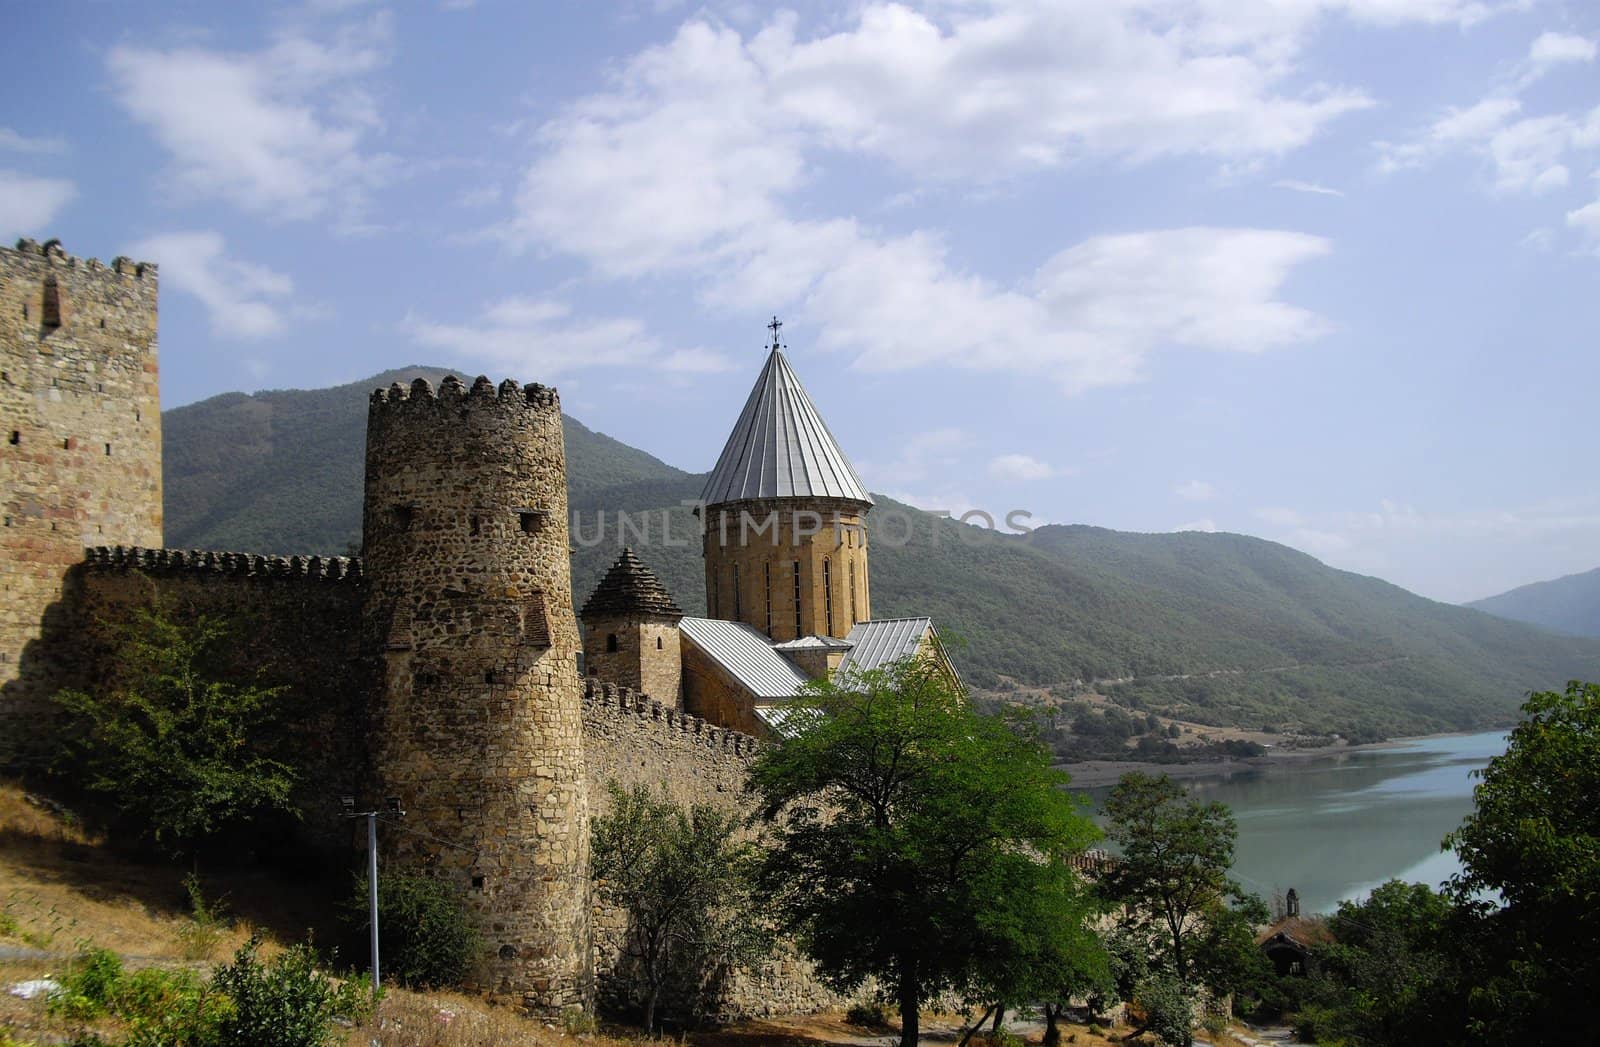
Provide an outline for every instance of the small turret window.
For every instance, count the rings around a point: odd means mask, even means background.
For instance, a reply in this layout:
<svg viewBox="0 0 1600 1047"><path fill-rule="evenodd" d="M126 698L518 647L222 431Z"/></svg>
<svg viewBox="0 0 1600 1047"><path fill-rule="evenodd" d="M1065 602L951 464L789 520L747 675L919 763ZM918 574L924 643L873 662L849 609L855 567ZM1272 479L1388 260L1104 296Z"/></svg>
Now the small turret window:
<svg viewBox="0 0 1600 1047"><path fill-rule="evenodd" d="M656 639L656 648L660 650L664 649L663 639L659 635Z"/></svg>
<svg viewBox="0 0 1600 1047"><path fill-rule="evenodd" d="M732 580L734 607L733 612L733 620L738 621L742 620L742 600L740 570L738 563L732 566Z"/></svg>
<svg viewBox="0 0 1600 1047"><path fill-rule="evenodd" d="M765 615L765 630L770 639L772 635L772 603L771 580L771 563L764 563Z"/></svg>
<svg viewBox="0 0 1600 1047"><path fill-rule="evenodd" d="M615 633L609 633L606 639L606 652L613 653L617 652L619 648L618 639Z"/></svg>
<svg viewBox="0 0 1600 1047"><path fill-rule="evenodd" d="M413 523L414 511L410 505L397 505L392 508L392 518L396 529L403 532L409 531Z"/></svg>
<svg viewBox="0 0 1600 1047"><path fill-rule="evenodd" d="M547 513L542 510L532 509L519 512L519 525L522 532L527 533L537 533L543 529Z"/></svg>
<svg viewBox="0 0 1600 1047"><path fill-rule="evenodd" d="M801 574L801 563L797 559L793 564L793 591L795 638L803 636Z"/></svg>
<svg viewBox="0 0 1600 1047"><path fill-rule="evenodd" d="M41 322L44 327L58 327L62 324L61 313L61 296L57 278L52 274L44 281L42 303Z"/></svg>

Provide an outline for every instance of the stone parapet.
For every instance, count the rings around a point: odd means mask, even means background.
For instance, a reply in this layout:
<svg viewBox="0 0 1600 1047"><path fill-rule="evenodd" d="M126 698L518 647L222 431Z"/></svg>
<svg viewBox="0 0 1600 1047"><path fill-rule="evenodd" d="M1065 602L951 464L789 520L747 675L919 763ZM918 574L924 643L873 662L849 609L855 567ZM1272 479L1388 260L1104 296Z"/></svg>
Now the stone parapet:
<svg viewBox="0 0 1600 1047"><path fill-rule="evenodd" d="M266 579L301 579L359 584L364 580L363 561L357 557L294 556L285 557L236 552L126 546L92 546L84 550L84 565L90 569L133 570L157 574L208 573Z"/></svg>

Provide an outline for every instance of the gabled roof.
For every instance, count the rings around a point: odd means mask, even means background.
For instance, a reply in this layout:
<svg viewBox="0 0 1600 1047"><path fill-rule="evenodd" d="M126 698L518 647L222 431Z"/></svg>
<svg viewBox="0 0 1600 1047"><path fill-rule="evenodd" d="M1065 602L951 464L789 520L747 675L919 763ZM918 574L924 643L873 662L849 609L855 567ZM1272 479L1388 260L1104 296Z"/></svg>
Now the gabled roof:
<svg viewBox="0 0 1600 1047"><path fill-rule="evenodd" d="M791 698L807 679L786 659L774 650L767 637L744 623L686 616L679 623L680 633L736 680L759 701Z"/></svg>
<svg viewBox="0 0 1600 1047"><path fill-rule="evenodd" d="M779 348L775 345L700 496L707 505L759 498L837 498L872 504L870 495L828 429Z"/></svg>
<svg viewBox="0 0 1600 1047"><path fill-rule="evenodd" d="M840 663L840 673L847 670L864 671L876 669L917 653L923 639L933 624L930 617L914 617L863 621L854 625L845 639L854 646Z"/></svg>
<svg viewBox="0 0 1600 1047"><path fill-rule="evenodd" d="M580 617L584 618L617 616L630 614L649 615L679 618L683 613L659 579L640 561L630 548L626 548L608 571L584 605Z"/></svg>

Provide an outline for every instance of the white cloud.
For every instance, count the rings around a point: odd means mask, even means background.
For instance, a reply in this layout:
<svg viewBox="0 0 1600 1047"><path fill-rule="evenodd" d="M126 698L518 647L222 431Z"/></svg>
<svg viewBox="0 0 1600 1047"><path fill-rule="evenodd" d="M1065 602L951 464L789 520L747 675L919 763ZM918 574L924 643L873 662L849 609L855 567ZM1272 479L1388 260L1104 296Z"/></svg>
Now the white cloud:
<svg viewBox="0 0 1600 1047"><path fill-rule="evenodd" d="M7 127L0 127L0 149L32 155L57 154L65 152L67 147L65 140L59 137L39 138L26 136Z"/></svg>
<svg viewBox="0 0 1600 1047"><path fill-rule="evenodd" d="M358 81L388 60L388 19L380 14L353 25L286 32L265 50L244 53L188 48L161 50L125 45L113 48L106 59L117 102L167 149L178 185L188 192L224 199L246 210L282 219L306 219L332 213L348 228L355 228L369 192L391 173L392 160L368 151L364 140L380 123L373 100Z"/></svg>
<svg viewBox="0 0 1600 1047"><path fill-rule="evenodd" d="M1148 355L1166 344L1250 351L1307 340L1326 329L1320 318L1276 298L1293 268L1329 250L1320 238L1273 230L1194 228L1094 237L1046 259L1029 280L1006 286L961 269L938 234L923 230L888 236L851 218L795 217L791 201L833 149L924 161L949 175L982 178L970 159L981 154L985 171L1014 172L1090 157L1138 159L1168 152L1247 157L1291 149L1315 130L1302 101L1280 98L1258 49L1302 30L1205 24L1158 33L1141 17L1112 18L1095 8L1072 20L1041 11L957 9L943 25L901 7L865 7L850 28L802 42L791 16L778 17L749 39L727 26L692 19L669 43L642 51L621 69L611 90L582 99L540 130L541 153L524 174L511 221L496 232L515 248L548 247L579 256L605 277L691 276L705 301L722 308L787 308L820 335L821 347L848 351L864 369L891 370L930 364L1042 374L1069 391L1136 380ZM1095 52L1097 41L1118 51L1090 76L1061 55ZM1220 116L1167 117L1175 94ZM918 338L905 338L905 316L921 317ZM1184 76L1195 77L1191 91L1175 90Z"/></svg>
<svg viewBox="0 0 1600 1047"><path fill-rule="evenodd" d="M1025 482L1046 479L1059 474L1057 470L1048 463L1026 454L1014 453L995 456L990 462L988 468L990 475L1000 479Z"/></svg>
<svg viewBox="0 0 1600 1047"><path fill-rule="evenodd" d="M1593 245L1600 248L1600 198L1567 213L1565 219L1568 226L1579 231Z"/></svg>
<svg viewBox="0 0 1600 1047"><path fill-rule="evenodd" d="M1534 40L1529 51L1529 62L1538 69L1571 62L1590 62L1596 60L1597 46L1594 40L1579 36L1551 31L1542 34Z"/></svg>
<svg viewBox="0 0 1600 1047"><path fill-rule="evenodd" d="M1190 501L1207 501L1216 497L1217 492L1214 486L1208 482L1192 479L1174 486L1173 493L1179 498Z"/></svg>
<svg viewBox="0 0 1600 1047"><path fill-rule="evenodd" d="M1304 193L1337 197L1345 197L1345 192L1318 183L1292 179L1286 179L1273 182L1273 187Z"/></svg>
<svg viewBox="0 0 1600 1047"><path fill-rule="evenodd" d="M1401 144L1379 143L1381 171L1420 167L1450 153L1464 150L1484 157L1493 172L1493 188L1499 192L1535 194L1567 185L1571 175L1564 161L1575 151L1594 148L1600 141L1600 107L1582 116L1559 114L1513 119L1523 108L1517 98L1502 96L1487 98L1468 108L1450 110L1415 141Z"/></svg>
<svg viewBox="0 0 1600 1047"><path fill-rule="evenodd" d="M76 186L69 180L35 177L11 170L0 169L0 237L8 238L20 235L39 235L45 233L57 214L76 194Z"/></svg>
<svg viewBox="0 0 1600 1047"><path fill-rule="evenodd" d="M403 329L420 345L445 351L470 366L515 375L534 375L544 382L594 367L655 366L667 371L685 374L727 370L732 363L707 349L695 348L668 351L643 323L633 318L576 318L567 304L544 298L512 297L487 305L478 322L440 323L413 314L405 318Z"/></svg>
<svg viewBox="0 0 1600 1047"><path fill-rule="evenodd" d="M267 338L285 333L289 315L303 316L300 311L291 309L292 278L269 268L228 256L223 236L213 230L162 234L144 239L130 247L129 255L159 263L163 285L197 297L207 309L211 330L219 336L243 339Z"/></svg>

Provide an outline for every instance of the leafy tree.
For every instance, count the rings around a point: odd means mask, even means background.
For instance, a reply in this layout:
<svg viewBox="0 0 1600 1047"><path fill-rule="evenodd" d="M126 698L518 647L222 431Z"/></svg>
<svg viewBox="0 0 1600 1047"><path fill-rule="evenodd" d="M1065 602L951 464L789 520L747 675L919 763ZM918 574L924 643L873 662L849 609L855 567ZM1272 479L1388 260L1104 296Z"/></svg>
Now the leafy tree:
<svg viewBox="0 0 1600 1047"><path fill-rule="evenodd" d="M1105 807L1107 835L1121 847L1120 859L1101 877L1100 888L1107 900L1117 905L1121 987L1135 995L1159 989L1164 1000L1173 980L1190 993L1202 987L1220 995L1246 987L1265 975L1265 960L1251 947L1250 926L1266 919L1265 907L1229 878L1237 829L1226 805L1194 801L1167 776L1153 777L1137 773L1124 776L1108 797ZM1146 1013L1174 1013L1170 1006L1154 1008L1146 1001Z"/></svg>
<svg viewBox="0 0 1600 1047"><path fill-rule="evenodd" d="M465 976L477 950L478 938L468 919L459 892L440 878L386 869L380 873L378 902L382 971L405 986L436 987L458 983ZM362 874L344 905L343 915L348 926L365 934L370 929L370 898L367 877Z"/></svg>
<svg viewBox="0 0 1600 1047"><path fill-rule="evenodd" d="M230 677L223 654L232 633L225 622L204 615L191 624L176 623L158 610L138 609L122 633L115 679L99 692L61 691L54 700L69 714L66 735L57 767L90 791L106 797L132 829L160 846L178 853L226 831L239 829L275 814L295 814L290 798L296 772L274 754L280 723L280 689Z"/></svg>
<svg viewBox="0 0 1600 1047"><path fill-rule="evenodd" d="M886 668L808 683L791 716L797 735L761 753L752 768L750 784L776 840L762 873L784 928L796 935L827 981L846 992L873 976L899 1006L903 1046L917 1043L919 1006L942 990L989 984L992 992L1011 994L1023 983L997 966L1017 963L1038 945L1025 942L1026 894L1051 881L1045 866L1085 847L1098 833L1063 788L1068 778L1051 767L1048 754L1032 735L973 710L956 684L925 659L907 659ZM1051 914L1074 920L1070 907Z"/></svg>
<svg viewBox="0 0 1600 1047"><path fill-rule="evenodd" d="M1339 1034L1359 1043L1392 1044L1424 1042L1462 1027L1464 1018L1454 998L1458 985L1459 914L1449 897L1422 883L1408 884L1394 879L1374 889L1363 902L1342 902L1326 923L1333 941L1318 947L1308 995L1313 1003L1306 1016L1322 1034Z"/></svg>
<svg viewBox="0 0 1600 1047"><path fill-rule="evenodd" d="M1600 684L1574 681L1562 692L1533 693L1522 708L1526 717L1512 732L1506 752L1490 761L1475 792L1475 811L1445 840L1462 861L1463 871L1451 886L1452 895L1475 916L1464 952L1475 960L1469 978L1469 1030L1481 1042L1600 1042L1600 961L1595 944L1600 941Z"/></svg>
<svg viewBox="0 0 1600 1047"><path fill-rule="evenodd" d="M717 976L729 968L754 962L766 949L766 938L748 918L755 909L751 893L753 859L751 847L737 840L738 818L700 803L686 810L640 785L627 791L615 782L609 784L611 811L593 822L592 864L601 899L627 913L628 923L623 949L634 962L645 986L644 1021L646 1031L654 1031L658 1005L667 987L682 983L696 1003Z"/></svg>

